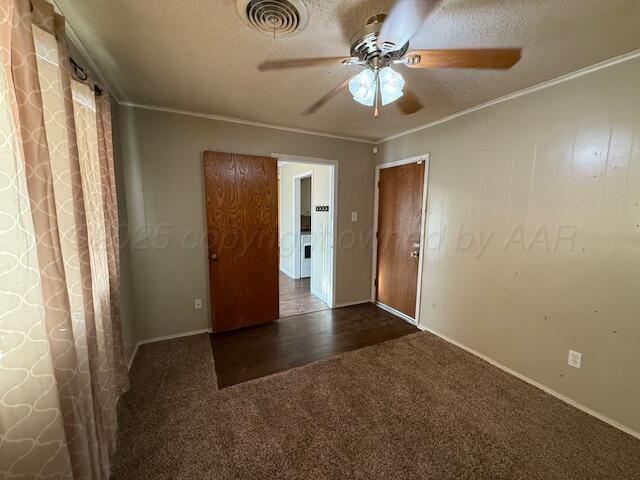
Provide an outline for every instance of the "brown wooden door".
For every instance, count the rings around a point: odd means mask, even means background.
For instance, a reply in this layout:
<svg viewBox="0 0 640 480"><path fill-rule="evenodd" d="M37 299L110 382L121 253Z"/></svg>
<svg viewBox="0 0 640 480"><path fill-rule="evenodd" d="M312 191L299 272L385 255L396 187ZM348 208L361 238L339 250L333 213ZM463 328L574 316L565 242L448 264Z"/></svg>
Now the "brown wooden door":
<svg viewBox="0 0 640 480"><path fill-rule="evenodd" d="M205 181L211 304L213 331L218 332L269 322L278 318L279 301L278 280L279 269L278 232L278 209L277 164L275 158L242 155L216 152L204 152L204 177Z"/></svg>
<svg viewBox="0 0 640 480"><path fill-rule="evenodd" d="M379 181L377 265L377 278L376 300L415 319L418 269L420 262L419 257L424 175L425 162L421 162L381 169Z"/></svg>

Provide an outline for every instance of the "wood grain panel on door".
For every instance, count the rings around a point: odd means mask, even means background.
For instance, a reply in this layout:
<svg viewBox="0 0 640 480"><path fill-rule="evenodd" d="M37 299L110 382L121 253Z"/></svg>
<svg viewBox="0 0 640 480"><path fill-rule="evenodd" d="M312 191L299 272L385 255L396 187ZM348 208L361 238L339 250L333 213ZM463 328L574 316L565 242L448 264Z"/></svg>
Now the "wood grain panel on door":
<svg viewBox="0 0 640 480"><path fill-rule="evenodd" d="M381 169L379 180L378 213L377 277L376 300L415 319L418 270L420 261L419 256L424 174L425 162L420 162Z"/></svg>
<svg viewBox="0 0 640 480"><path fill-rule="evenodd" d="M278 285L279 263L278 240L278 208L277 163L275 158L242 155L216 152L204 152L204 177L205 181L212 324L213 330L219 332L269 322L278 318L279 298Z"/></svg>

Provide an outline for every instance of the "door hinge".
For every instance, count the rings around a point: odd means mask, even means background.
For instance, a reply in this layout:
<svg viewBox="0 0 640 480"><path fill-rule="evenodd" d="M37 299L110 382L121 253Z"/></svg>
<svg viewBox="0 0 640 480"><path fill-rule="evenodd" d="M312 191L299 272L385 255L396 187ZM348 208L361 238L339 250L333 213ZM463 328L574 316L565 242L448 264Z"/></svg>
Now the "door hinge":
<svg viewBox="0 0 640 480"><path fill-rule="evenodd" d="M376 239L378 239L379 232L376 231L375 236Z"/></svg>
<svg viewBox="0 0 640 480"><path fill-rule="evenodd" d="M378 285L378 279L376 279L378 278L374 279L374 286L377 287Z"/></svg>

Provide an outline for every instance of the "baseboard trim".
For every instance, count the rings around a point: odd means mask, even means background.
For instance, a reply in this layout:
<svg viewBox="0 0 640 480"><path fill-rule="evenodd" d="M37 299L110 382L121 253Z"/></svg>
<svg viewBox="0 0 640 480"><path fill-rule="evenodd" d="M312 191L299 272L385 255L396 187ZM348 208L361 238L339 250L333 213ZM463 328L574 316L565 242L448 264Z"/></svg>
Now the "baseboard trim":
<svg viewBox="0 0 640 480"><path fill-rule="evenodd" d="M212 332L212 329L208 328L200 329L188 331L181 332L164 336L154 337L138 341L138 345L143 345L145 344L168 340L177 338Z"/></svg>
<svg viewBox="0 0 640 480"><path fill-rule="evenodd" d="M279 269L281 273L292 279L296 279L295 278L291 271L285 267L284 266L280 266Z"/></svg>
<svg viewBox="0 0 640 480"><path fill-rule="evenodd" d="M346 302L339 303L335 304L333 308L340 308L357 305L367 303L371 303L370 297L365 299L356 301Z"/></svg>
<svg viewBox="0 0 640 480"><path fill-rule="evenodd" d="M633 430L588 407L587 407L568 397L560 393L501 364L491 358L472 349L463 344L452 339L430 328L420 325L416 325L420 330L428 332L465 351L514 376L574 407L636 438L640 439L640 433Z"/></svg>
<svg viewBox="0 0 640 480"><path fill-rule="evenodd" d="M135 344L128 362L128 370L130 370L133 363L135 357L137 353L140 343L137 343Z"/></svg>
<svg viewBox="0 0 640 480"><path fill-rule="evenodd" d="M146 344L169 340L183 337L196 335L206 333L212 333L212 329L209 328L205 329L200 329L182 332L164 336L154 337L138 341L135 345L131 356L128 363L128 369L130 370L136 355L140 346Z"/></svg>
<svg viewBox="0 0 640 480"><path fill-rule="evenodd" d="M375 305L384 310L394 315L412 325L417 327L415 319L389 306L383 303L376 301Z"/></svg>
<svg viewBox="0 0 640 480"><path fill-rule="evenodd" d="M329 305L330 302L322 295L322 292L317 290L318 289L310 288L310 293L316 297L321 300L328 305Z"/></svg>

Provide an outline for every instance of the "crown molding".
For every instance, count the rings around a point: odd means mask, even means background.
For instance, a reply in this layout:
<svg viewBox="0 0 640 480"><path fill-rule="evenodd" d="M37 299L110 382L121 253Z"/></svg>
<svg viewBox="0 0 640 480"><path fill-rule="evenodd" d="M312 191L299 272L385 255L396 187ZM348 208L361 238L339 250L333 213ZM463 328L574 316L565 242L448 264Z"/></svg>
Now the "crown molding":
<svg viewBox="0 0 640 480"><path fill-rule="evenodd" d="M524 89L489 101L452 114L420 126L389 136L378 141L377 144L380 144L447 122L459 117L529 94L600 70L640 57L640 49L628 53L558 77Z"/></svg>
<svg viewBox="0 0 640 480"><path fill-rule="evenodd" d="M341 135L274 124L247 120L239 118L201 112L178 109L168 107L124 101L120 90L109 83L69 21L65 15L66 31L70 40L88 63L91 71L103 85L107 86L114 100L120 105L183 115L193 116L208 119L304 134L368 144L377 145L439 125L471 113L550 87L554 86L609 67L635 59L640 57L640 49L601 62L532 86L454 113L428 123L377 140ZM57 0L50 0L57 10L64 14Z"/></svg>
<svg viewBox="0 0 640 480"><path fill-rule="evenodd" d="M126 101L119 102L120 105L204 118L221 121L299 133L319 136L374 145L378 145L438 125L442 124L457 118L534 92L560 84L585 75L640 57L640 49L628 53L558 77L518 91L463 110L411 129L377 140L346 136L267 123L246 120L238 118L152 105L142 104Z"/></svg>
<svg viewBox="0 0 640 480"><path fill-rule="evenodd" d="M261 122L246 120L234 117L225 116L194 111L184 110L161 106L143 104L127 101L120 101L119 105L150 110L203 118L231 123L241 124L246 125L304 134L330 138L368 144L375 145L377 141L357 137L353 137L291 127Z"/></svg>

